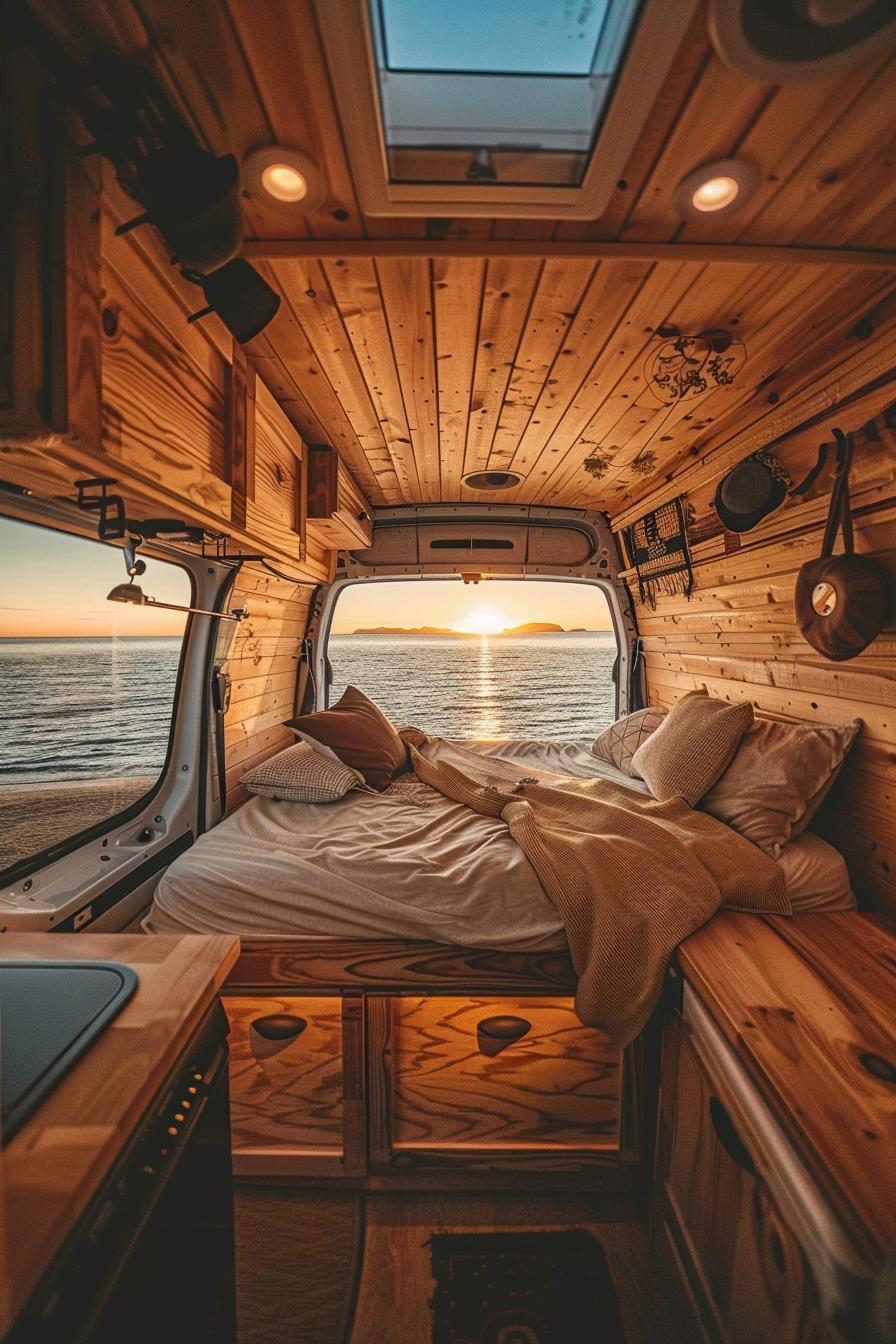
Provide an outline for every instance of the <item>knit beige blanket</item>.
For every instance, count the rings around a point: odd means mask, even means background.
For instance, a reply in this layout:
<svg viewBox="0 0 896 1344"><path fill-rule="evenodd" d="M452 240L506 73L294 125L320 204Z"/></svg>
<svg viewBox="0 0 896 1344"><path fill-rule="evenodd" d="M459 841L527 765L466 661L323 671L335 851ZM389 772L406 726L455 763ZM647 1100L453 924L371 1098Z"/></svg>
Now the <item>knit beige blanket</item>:
<svg viewBox="0 0 896 1344"><path fill-rule="evenodd" d="M582 1022L602 1030L615 1045L626 1046L643 1029L660 997L666 968L676 944L705 923L719 907L762 914L791 914L781 868L754 845L728 827L677 798L661 803L603 779L575 779L555 788L528 781L483 785L449 764L430 762L409 742L414 771L423 782L480 813L504 820L563 919L578 983L575 1008Z"/></svg>

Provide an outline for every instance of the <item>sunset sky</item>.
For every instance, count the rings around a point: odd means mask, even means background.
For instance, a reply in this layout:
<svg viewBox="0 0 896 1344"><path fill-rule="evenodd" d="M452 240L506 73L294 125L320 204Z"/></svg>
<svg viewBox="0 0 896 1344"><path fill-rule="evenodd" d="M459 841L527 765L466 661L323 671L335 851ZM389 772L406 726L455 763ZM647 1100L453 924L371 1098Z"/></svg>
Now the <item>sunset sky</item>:
<svg viewBox="0 0 896 1344"><path fill-rule="evenodd" d="M483 631L487 623L470 622L469 617L481 608L493 608L507 619L490 623L486 632L536 621L556 623L567 629L610 630L612 626L606 601L600 591L592 586L573 582L522 580L484 580L477 585L465 584L458 577L430 582L415 580L364 583L348 589L338 598L332 633L349 633L358 628L393 626L408 628L427 626Z"/></svg>
<svg viewBox="0 0 896 1344"><path fill-rule="evenodd" d="M185 627L185 614L106 601L108 591L128 578L120 548L6 519L0 519L0 637L35 637L181 635ZM160 600L188 606L191 596L191 582L186 572L176 566L148 559L146 572L138 582L146 594Z"/></svg>
<svg viewBox="0 0 896 1344"><path fill-rule="evenodd" d="M186 618L182 614L106 601L109 590L128 579L121 548L0 518L0 637L38 637L182 635ZM476 586L451 577L434 581L406 580L363 583L342 593L336 608L333 633L349 633L360 627L394 626L408 628L430 625L476 633L493 633L529 622L552 622L568 629L611 630L607 603L598 589L581 583L526 580L483 580ZM148 559L146 572L138 581L146 594L160 600L188 606L192 594L188 573L174 565Z"/></svg>

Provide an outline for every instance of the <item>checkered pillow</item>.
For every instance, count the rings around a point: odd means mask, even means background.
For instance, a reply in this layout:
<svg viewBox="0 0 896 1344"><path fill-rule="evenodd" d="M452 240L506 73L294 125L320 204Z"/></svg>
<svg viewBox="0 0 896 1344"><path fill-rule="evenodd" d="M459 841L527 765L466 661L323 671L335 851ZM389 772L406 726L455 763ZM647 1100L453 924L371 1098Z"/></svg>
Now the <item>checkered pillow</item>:
<svg viewBox="0 0 896 1344"><path fill-rule="evenodd" d="M250 792L277 800L316 803L337 801L353 788L373 792L366 785L361 774L338 760L316 751L306 742L300 742L275 755L246 773L239 782Z"/></svg>
<svg viewBox="0 0 896 1344"><path fill-rule="evenodd" d="M607 728L594 742L591 749L594 754L614 765L630 777L640 778L640 773L631 767L632 757L638 748L662 722L667 713L664 708L650 707L635 712L618 720Z"/></svg>

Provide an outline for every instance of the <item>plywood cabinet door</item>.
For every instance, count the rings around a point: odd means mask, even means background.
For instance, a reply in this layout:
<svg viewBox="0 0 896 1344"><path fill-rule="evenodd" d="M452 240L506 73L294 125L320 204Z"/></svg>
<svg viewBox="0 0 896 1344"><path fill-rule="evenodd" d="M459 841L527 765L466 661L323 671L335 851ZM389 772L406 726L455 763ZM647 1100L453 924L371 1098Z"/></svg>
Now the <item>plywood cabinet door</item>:
<svg viewBox="0 0 896 1344"><path fill-rule="evenodd" d="M622 1056L600 1033L579 1023L571 998L524 998L503 1000L428 996L372 1000L369 1004L369 1042L371 1071L371 1143L373 1164L395 1168L464 1163L496 1169L518 1165L556 1168L619 1160Z"/></svg>
<svg viewBox="0 0 896 1344"><path fill-rule="evenodd" d="M231 1123L235 1172L242 1174L263 1174L270 1170L342 1175L343 1115L342 1004L341 998L225 997L223 1001L230 1025Z"/></svg>
<svg viewBox="0 0 896 1344"><path fill-rule="evenodd" d="M699 1303L710 1336L725 1344L833 1344L843 1338L822 1316L811 1272L798 1241L780 1214L756 1167L762 1165L741 1134L736 1119L712 1086L689 1040L687 1025L676 1019L669 1026L664 1056L663 1093L657 1178L659 1221L670 1226L686 1263L693 1298Z"/></svg>

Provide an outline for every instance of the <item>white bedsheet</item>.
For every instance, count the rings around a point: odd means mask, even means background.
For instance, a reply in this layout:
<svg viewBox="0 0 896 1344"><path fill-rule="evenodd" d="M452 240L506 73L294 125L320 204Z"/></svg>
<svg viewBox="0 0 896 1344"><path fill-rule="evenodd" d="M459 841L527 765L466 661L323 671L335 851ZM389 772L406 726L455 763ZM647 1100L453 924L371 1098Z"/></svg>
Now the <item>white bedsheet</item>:
<svg viewBox="0 0 896 1344"><path fill-rule="evenodd" d="M337 803L311 805L254 797L177 859L163 875L143 927L150 932L229 932L244 936L426 940L465 946L542 950L566 947L563 924L526 858L502 821L482 817L420 784L400 782L391 794L375 795L353 792ZM430 759L447 761L475 778L513 781L525 775L562 787L563 776L604 777L647 794L647 787L591 754L587 743L504 742L430 743L423 751ZM811 908L811 897L826 871L846 872L842 858L819 838L808 835L785 847L785 874L794 908ZM827 908L851 908L850 904L830 904L832 883L826 881Z"/></svg>
<svg viewBox="0 0 896 1344"><path fill-rule="evenodd" d="M232 932L246 936L278 936L421 939L468 946L541 949L566 947L562 923L526 858L502 822L477 815L423 785L398 785L401 791L379 796L353 792L336 804L299 804L254 797L177 859L162 877L143 927L152 932ZM559 775L595 776L646 789L591 753L587 743L501 742L430 744L424 752L434 759L446 759L472 775L511 781L537 772L545 782L561 782Z"/></svg>

